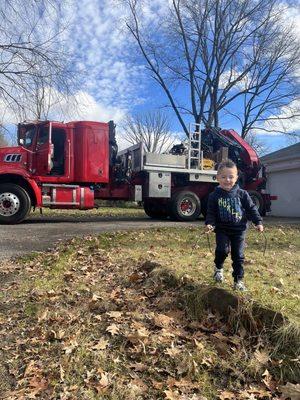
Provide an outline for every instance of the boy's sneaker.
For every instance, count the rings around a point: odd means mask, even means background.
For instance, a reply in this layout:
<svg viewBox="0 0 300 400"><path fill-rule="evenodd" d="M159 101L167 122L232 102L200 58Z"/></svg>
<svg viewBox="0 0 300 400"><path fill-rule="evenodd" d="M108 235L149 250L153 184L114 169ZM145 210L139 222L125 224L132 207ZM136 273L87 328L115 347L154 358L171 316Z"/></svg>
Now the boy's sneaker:
<svg viewBox="0 0 300 400"><path fill-rule="evenodd" d="M224 269L217 269L216 267L213 277L215 281L216 282L220 283L224 281L223 270Z"/></svg>
<svg viewBox="0 0 300 400"><path fill-rule="evenodd" d="M238 280L240 281L234 282L234 289L240 291L245 291L247 290L245 286L243 281L242 280Z"/></svg>

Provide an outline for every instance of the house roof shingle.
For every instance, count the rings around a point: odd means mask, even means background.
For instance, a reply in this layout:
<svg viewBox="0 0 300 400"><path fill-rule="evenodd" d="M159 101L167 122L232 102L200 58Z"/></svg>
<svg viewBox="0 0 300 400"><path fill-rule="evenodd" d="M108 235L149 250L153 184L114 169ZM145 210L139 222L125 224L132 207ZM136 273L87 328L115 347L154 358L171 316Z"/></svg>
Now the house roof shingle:
<svg viewBox="0 0 300 400"><path fill-rule="evenodd" d="M270 161L274 161L278 159L282 159L297 158L297 155L300 159L300 142L295 144L276 151L261 157L261 161L263 162Z"/></svg>

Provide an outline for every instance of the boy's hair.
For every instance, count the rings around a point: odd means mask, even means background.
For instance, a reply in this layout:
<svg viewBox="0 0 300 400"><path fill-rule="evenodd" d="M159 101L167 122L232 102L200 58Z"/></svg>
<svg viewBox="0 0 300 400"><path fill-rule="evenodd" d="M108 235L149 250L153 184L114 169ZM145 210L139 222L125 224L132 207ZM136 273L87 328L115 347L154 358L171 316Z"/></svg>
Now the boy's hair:
<svg viewBox="0 0 300 400"><path fill-rule="evenodd" d="M237 168L236 164L233 161L229 159L226 160L221 162L218 166L217 173L220 173L223 169L228 168Z"/></svg>

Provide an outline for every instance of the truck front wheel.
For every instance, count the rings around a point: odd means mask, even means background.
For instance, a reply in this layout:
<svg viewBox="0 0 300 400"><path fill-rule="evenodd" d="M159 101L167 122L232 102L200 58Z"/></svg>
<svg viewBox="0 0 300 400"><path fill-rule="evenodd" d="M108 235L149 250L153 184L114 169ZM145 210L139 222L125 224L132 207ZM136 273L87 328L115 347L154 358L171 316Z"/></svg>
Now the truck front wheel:
<svg viewBox="0 0 300 400"><path fill-rule="evenodd" d="M26 218L30 211L31 207L31 201L29 196L27 192L21 187L15 184L0 184L0 224L14 224L22 222Z"/></svg>
<svg viewBox="0 0 300 400"><path fill-rule="evenodd" d="M174 219L182 221L191 221L196 219L200 216L201 210L200 200L196 194L192 192L187 191L183 191L175 194L171 202L171 212Z"/></svg>

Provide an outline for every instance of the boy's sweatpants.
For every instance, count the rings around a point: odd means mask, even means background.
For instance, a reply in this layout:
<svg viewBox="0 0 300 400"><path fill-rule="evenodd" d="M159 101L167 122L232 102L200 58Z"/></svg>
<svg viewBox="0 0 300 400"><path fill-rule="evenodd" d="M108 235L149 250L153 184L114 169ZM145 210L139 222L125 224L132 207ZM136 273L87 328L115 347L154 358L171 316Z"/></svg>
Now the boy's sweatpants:
<svg viewBox="0 0 300 400"><path fill-rule="evenodd" d="M216 231L216 241L215 260L214 260L216 268L220 269L223 268L223 263L231 250L232 265L233 269L232 275L235 282L242 279L244 275L243 263L244 261L244 251L245 235L246 231L238 232L232 232Z"/></svg>

